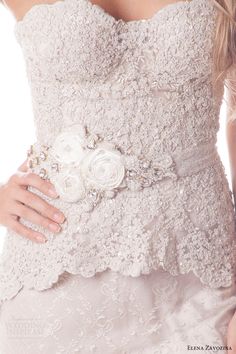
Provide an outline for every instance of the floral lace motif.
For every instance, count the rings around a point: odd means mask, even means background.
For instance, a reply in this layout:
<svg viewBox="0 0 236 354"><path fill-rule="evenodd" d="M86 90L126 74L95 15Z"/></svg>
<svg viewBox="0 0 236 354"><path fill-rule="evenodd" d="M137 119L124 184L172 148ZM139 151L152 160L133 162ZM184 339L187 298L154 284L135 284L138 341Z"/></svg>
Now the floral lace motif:
<svg viewBox="0 0 236 354"><path fill-rule="evenodd" d="M65 272L51 288L40 293L34 290L25 289L10 301L6 301L1 307L0 338L0 349L2 353L37 354L55 353L59 354L99 354L103 353L116 354L170 354L173 350L177 354L187 354L198 346L200 352L204 354L226 354L227 342L227 327L236 307L236 283L229 288L211 289L202 283L191 273L175 277L160 269L136 278L131 278L112 271L104 271L89 279L84 278L80 275L72 275Z"/></svg>
<svg viewBox="0 0 236 354"><path fill-rule="evenodd" d="M83 0L65 0L54 5L34 7L16 27L16 36L23 50L29 82L31 87L37 140L40 144L51 145L57 135L73 124L81 124L118 145L125 154L142 154L148 158L161 155L165 152L178 153L185 149L216 141L219 124L219 115L224 89L223 79L213 90L213 70L212 53L216 19L216 11L211 0L194 0L167 7L150 21L136 22L126 25L109 17ZM218 160L214 165L176 180L162 180L155 185L140 191L125 191L118 194L115 199L104 200L92 211L84 212L77 203L69 203L60 199L52 200L33 188L28 189L63 211L67 219L60 234L56 235L23 219L22 223L46 234L48 239L46 244L36 244L8 230L0 263L0 279L1 301L14 296L23 286L40 290L49 288L64 271L89 277L108 268L126 275L139 276L161 267L175 275L192 271L205 283L212 287L229 286L235 276L236 264L236 243L235 214L232 196L222 162ZM35 166L34 173L40 173Z"/></svg>

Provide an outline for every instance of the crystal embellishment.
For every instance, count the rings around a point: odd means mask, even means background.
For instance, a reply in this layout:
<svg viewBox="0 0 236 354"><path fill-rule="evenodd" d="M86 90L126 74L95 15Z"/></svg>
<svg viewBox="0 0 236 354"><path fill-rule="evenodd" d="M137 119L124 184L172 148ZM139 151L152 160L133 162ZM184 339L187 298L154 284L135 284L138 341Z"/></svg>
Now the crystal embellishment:
<svg viewBox="0 0 236 354"><path fill-rule="evenodd" d="M46 169L42 168L41 170L40 168L39 175L40 177L44 179L46 179L47 175L47 173Z"/></svg>
<svg viewBox="0 0 236 354"><path fill-rule="evenodd" d="M130 189L130 191L137 191L149 186L166 177L177 178L174 163L170 155L164 154L152 161L143 156L127 155L123 154L120 147L112 143L111 137L107 140L94 132L90 132L86 126L76 124L69 127L61 133L57 135L52 145L48 146L44 145L39 148L40 152L36 153L37 148L32 145L28 156L31 163L30 167L35 167L35 159L41 167L39 174L43 179L49 177L61 199L71 203L84 200L83 211L89 211L100 202L101 198L113 199L120 190L125 189Z"/></svg>

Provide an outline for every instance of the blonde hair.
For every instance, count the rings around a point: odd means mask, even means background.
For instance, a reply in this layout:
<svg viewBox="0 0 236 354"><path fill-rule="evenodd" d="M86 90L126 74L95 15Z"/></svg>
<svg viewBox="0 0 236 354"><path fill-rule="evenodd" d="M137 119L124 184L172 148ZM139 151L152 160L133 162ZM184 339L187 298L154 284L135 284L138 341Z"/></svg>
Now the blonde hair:
<svg viewBox="0 0 236 354"><path fill-rule="evenodd" d="M216 81L223 76L229 100L226 101L227 105L228 113L227 119L234 120L236 119L236 0L212 0L219 11L218 13L215 42L214 43L214 53L213 53L216 76Z"/></svg>

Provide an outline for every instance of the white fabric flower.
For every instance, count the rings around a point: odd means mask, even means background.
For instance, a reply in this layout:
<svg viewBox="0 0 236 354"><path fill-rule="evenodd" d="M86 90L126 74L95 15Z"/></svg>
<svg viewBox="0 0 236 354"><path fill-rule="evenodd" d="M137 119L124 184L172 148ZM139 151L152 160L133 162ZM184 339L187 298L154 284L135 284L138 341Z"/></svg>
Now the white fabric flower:
<svg viewBox="0 0 236 354"><path fill-rule="evenodd" d="M87 154L81 163L81 173L85 180L88 185L98 189L105 190L110 190L118 187L121 183L124 177L125 173L125 169L123 161L123 157L119 151L114 149L113 145L109 143L101 143L96 149Z"/></svg>
<svg viewBox="0 0 236 354"><path fill-rule="evenodd" d="M82 179L78 171L73 172L69 169L60 172L54 176L53 181L56 190L62 200L69 202L76 202L81 199L84 199L86 192L84 184Z"/></svg>
<svg viewBox="0 0 236 354"><path fill-rule="evenodd" d="M66 132L71 132L78 135L84 140L86 137L86 127L83 125L79 123L74 123L76 124L72 124L66 127Z"/></svg>
<svg viewBox="0 0 236 354"><path fill-rule="evenodd" d="M84 137L81 131L75 127L75 131L67 131L63 132L57 136L52 146L51 153L56 160L60 162L65 164L69 164L78 165L83 157L84 157L85 151L83 146L84 144Z"/></svg>

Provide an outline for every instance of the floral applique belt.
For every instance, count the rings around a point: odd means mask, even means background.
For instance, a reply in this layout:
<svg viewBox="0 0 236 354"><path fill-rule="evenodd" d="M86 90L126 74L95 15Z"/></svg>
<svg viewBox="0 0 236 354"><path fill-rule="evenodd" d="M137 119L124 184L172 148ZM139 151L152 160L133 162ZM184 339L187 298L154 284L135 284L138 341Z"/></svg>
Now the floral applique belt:
<svg viewBox="0 0 236 354"><path fill-rule="evenodd" d="M88 131L87 127L79 124L74 124L56 136L53 144L49 146L38 143L31 145L28 151L28 167L31 169L35 167L39 167L39 175L44 179L49 179L54 185L61 199L68 202L77 202L84 199L89 200L88 207L90 211L103 197L108 198L112 198L120 191L124 189L128 189L132 191L137 191L157 183L161 180L168 178L176 180L181 176L190 175L199 171L213 164L216 159L218 159L218 154L214 143L209 143L199 146L197 145L176 154L165 153L155 157L151 161L144 156L128 155L122 154L116 145L107 141L99 135Z"/></svg>

